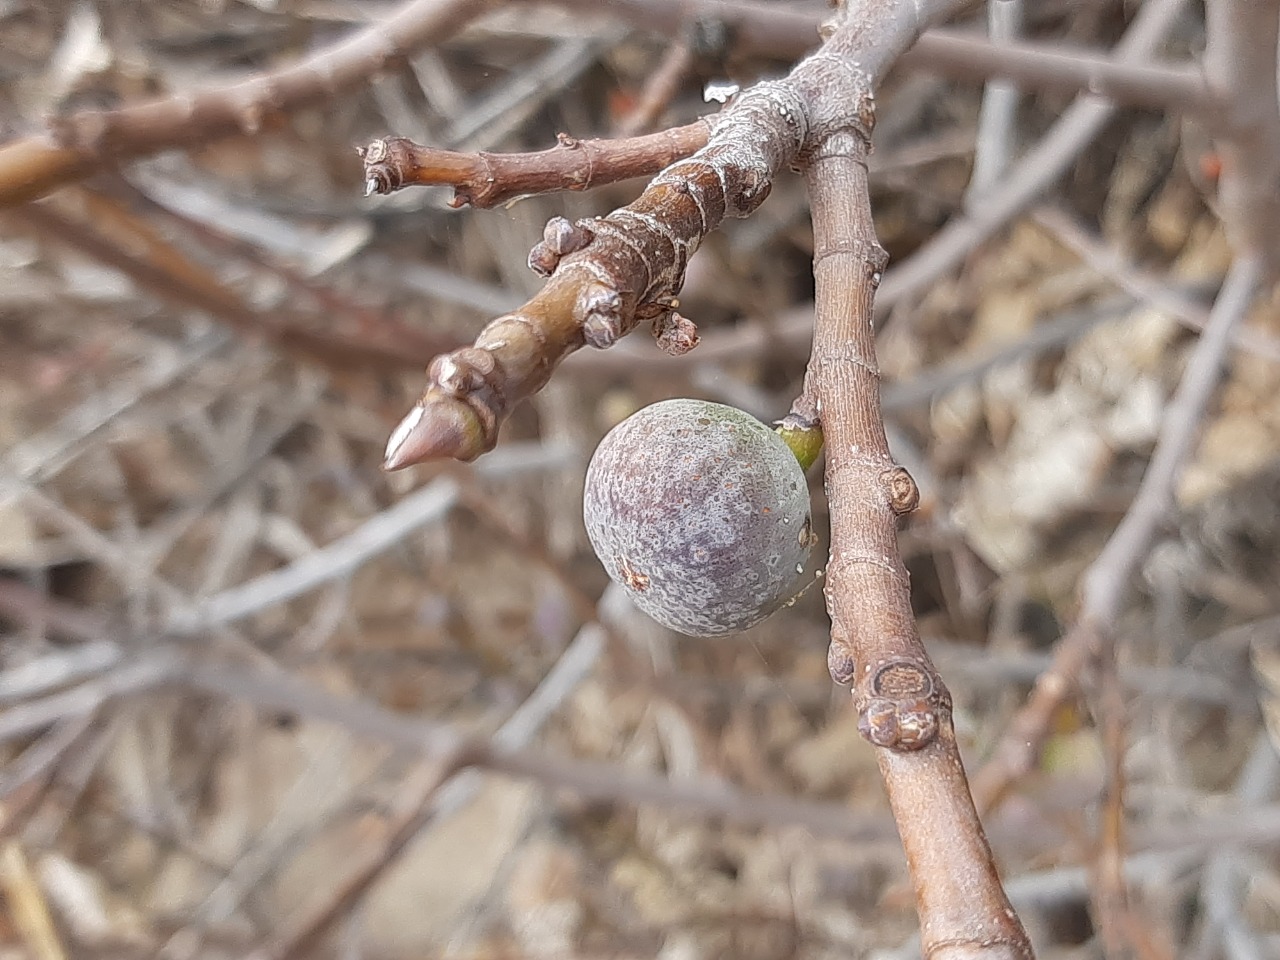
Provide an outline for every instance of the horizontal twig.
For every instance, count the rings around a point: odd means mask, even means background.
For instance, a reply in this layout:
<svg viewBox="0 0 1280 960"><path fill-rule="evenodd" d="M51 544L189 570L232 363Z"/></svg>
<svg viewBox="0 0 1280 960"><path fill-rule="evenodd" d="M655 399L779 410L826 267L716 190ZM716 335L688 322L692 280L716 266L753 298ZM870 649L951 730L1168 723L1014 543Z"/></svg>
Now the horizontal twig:
<svg viewBox="0 0 1280 960"><path fill-rule="evenodd" d="M1134 63L1092 51L1045 43L1002 41L996 45L986 38L956 30L938 29L926 33L914 49L903 57L903 66L937 72L952 78L981 82L994 78L1006 80L1026 91L1093 94L1117 103L1206 115L1220 108L1220 102L1207 86L1202 71L1194 64Z"/></svg>
<svg viewBox="0 0 1280 960"><path fill-rule="evenodd" d="M841 805L800 801L789 797L744 793L721 781L673 781L627 770L611 763L558 758L522 747L508 747L485 738L469 738L448 727L392 712L366 701L345 699L288 673L241 669L213 663L163 644L127 664L69 690L10 708L0 716L0 744L34 733L66 718L85 715L118 699L164 688L187 689L245 702L265 711L283 712L338 725L350 733L430 757L463 756L463 764L571 791L585 798L634 806L652 805L761 826L800 826L822 835L857 841L883 840L893 837L893 827L884 817L855 815Z"/></svg>
<svg viewBox="0 0 1280 960"><path fill-rule="evenodd" d="M364 161L367 194L387 194L408 186L451 186L454 190L451 206L492 207L525 195L566 190L585 190L630 178L652 175L680 159L687 157L706 143L710 128L704 120L649 135L613 140L579 140L560 133L556 148L530 153L461 153L422 146L399 136L375 140L359 151Z"/></svg>

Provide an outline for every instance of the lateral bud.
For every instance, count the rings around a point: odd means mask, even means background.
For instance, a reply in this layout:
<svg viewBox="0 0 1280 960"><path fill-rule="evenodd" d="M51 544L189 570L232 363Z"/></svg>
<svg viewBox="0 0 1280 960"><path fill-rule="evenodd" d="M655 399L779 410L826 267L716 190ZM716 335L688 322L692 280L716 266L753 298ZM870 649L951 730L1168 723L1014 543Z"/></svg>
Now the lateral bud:
<svg viewBox="0 0 1280 960"><path fill-rule="evenodd" d="M575 307L576 318L581 324L585 343L599 349L605 349L613 345L624 334L622 315L622 298L616 290L601 283L589 283L582 292Z"/></svg>
<svg viewBox="0 0 1280 960"><path fill-rule="evenodd" d="M915 510L919 504L920 494L918 486L907 470L899 465L884 472L881 478L888 492L890 508L895 515L902 516Z"/></svg>
<svg viewBox="0 0 1280 960"><path fill-rule="evenodd" d="M583 222L573 223L564 217L556 216L549 220L544 229L543 240L534 246L529 254L528 265L533 271L541 276L548 277L553 273L563 257L586 247L594 238L594 232Z"/></svg>

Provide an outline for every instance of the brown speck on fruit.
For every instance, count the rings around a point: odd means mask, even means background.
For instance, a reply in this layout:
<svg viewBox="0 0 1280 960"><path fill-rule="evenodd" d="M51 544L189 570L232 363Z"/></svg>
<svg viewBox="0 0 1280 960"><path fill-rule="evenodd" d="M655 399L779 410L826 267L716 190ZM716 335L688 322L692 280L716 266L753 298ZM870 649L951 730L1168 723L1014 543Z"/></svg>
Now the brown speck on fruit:
<svg viewBox="0 0 1280 960"><path fill-rule="evenodd" d="M619 560L620 572L625 586L641 593L650 586L650 577L642 572L633 568L629 560L624 557Z"/></svg>

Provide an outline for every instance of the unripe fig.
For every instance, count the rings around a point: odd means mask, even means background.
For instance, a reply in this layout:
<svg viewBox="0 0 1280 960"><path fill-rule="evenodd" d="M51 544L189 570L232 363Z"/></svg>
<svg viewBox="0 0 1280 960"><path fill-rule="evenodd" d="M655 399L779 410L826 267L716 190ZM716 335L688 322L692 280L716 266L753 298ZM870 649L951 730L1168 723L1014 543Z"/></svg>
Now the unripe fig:
<svg viewBox="0 0 1280 960"><path fill-rule="evenodd" d="M637 606L659 623L689 636L716 636L744 630L762 621L802 590L812 542L809 495L804 472L792 451L774 431L742 410L720 404L690 399L672 399L645 407L614 427L601 442L589 465L585 481L584 520L591 543L610 576L625 587Z"/></svg>

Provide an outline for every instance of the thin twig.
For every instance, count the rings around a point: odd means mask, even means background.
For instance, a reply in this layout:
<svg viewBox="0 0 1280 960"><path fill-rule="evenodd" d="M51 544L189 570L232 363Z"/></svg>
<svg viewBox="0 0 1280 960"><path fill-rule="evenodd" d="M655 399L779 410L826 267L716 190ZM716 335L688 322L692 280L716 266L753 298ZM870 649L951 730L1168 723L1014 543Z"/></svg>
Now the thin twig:
<svg viewBox="0 0 1280 960"><path fill-rule="evenodd" d="M0 715L0 744L38 731L69 717L83 716L119 699L166 687L185 688L249 703L264 711L284 712L336 724L353 734L432 757L452 755L455 749L463 752L471 766L573 792L588 799L634 806L655 806L761 826L799 825L820 835L857 841L882 840L892 836L892 826L881 817L853 815L844 805L802 801L789 797L741 792L720 780L673 780L632 772L616 764L560 758L522 747L504 745L485 738L467 738L451 728L392 712L366 701L347 699L285 672L246 669L214 664L171 645L160 644L132 661L69 690L10 708Z"/></svg>
<svg viewBox="0 0 1280 960"><path fill-rule="evenodd" d="M0 146L0 208L35 199L102 168L178 146L188 147L235 135L251 136L280 123L290 112L322 102L390 67L416 50L440 42L492 6L493 0L410 0L389 18L292 66L227 87L188 93L112 111L86 111L57 121L55 138L29 137ZM1197 73L1186 66L1138 67L1082 52L1041 47L994 47L979 37L932 31L901 59L906 67L935 70L957 78L982 80L998 75L1022 84L1026 89L1079 90L1152 105L1210 112L1214 103ZM673 0L612 0L609 12L652 28L673 30L686 23L691 9L722 22L733 37L734 50L748 55L761 52L792 60L814 47L819 17L770 4ZM562 5L598 8L598 0L561 0Z"/></svg>
<svg viewBox="0 0 1280 960"><path fill-rule="evenodd" d="M258 309L249 305L212 273L177 250L144 221L115 202L86 192L84 196L89 215L85 220L75 219L45 204L29 205L6 213L37 236L53 238L126 275L142 289L168 300L204 311L249 338L267 339L284 349L336 369L360 367L395 371L417 366L405 353L429 354L429 347L420 341L413 343L379 343L377 338L344 332L324 330L321 322L311 321L288 308ZM141 247L145 255L135 255L131 249Z"/></svg>
<svg viewBox="0 0 1280 960"><path fill-rule="evenodd" d="M1224 163L1219 185L1219 207L1237 256L1262 256L1271 270L1277 262L1276 238L1280 233L1280 96L1277 91L1277 44L1280 40L1280 4L1273 0L1217 0L1206 6L1205 72L1212 88L1227 106L1217 120L1217 147Z"/></svg>
<svg viewBox="0 0 1280 960"><path fill-rule="evenodd" d="M704 146L711 128L702 120L687 125L641 136L609 140L580 140L561 133L556 146L544 151L525 153L462 153L420 145L399 137L381 138L362 148L367 194L387 194L409 186L452 186L455 194L449 204L456 208L468 205L480 208L497 206L524 195L567 190L583 191L631 178L652 175Z"/></svg>
<svg viewBox="0 0 1280 960"><path fill-rule="evenodd" d="M465 758L464 750L438 761L429 762L416 770L404 791L410 795L394 804L396 808L408 810L387 828L385 836L377 841L372 852L364 851L365 861L338 884L317 908L309 911L268 947L251 955L257 960L286 960L299 956L354 905L393 864L408 844L433 822L444 819L466 806L481 789L483 774L478 770L458 770ZM492 742L506 750L524 749L592 671L603 649L604 631L599 622L585 624L536 688L493 735ZM443 779L436 773L444 770Z"/></svg>
<svg viewBox="0 0 1280 960"><path fill-rule="evenodd" d="M653 128L676 95L680 85L686 78L695 61L695 47L693 31L687 29L684 34L670 42L661 61L646 81L637 102L617 126L615 132L616 137L630 137L639 135Z"/></svg>
<svg viewBox="0 0 1280 960"><path fill-rule="evenodd" d="M980 82L995 78L1010 80L1026 91L1079 92L1150 106L1203 113L1214 111L1218 101L1212 96L1201 72L1192 64L1133 64L1122 58L1100 56L1096 52L1040 43L995 43L970 31L934 27L923 34L915 45L898 59L899 68L936 72L950 78ZM791 61L813 50L821 16L789 5L745 0L610 0L607 11L642 28L676 35L693 15L722 23L733 39L733 52L746 55L767 55ZM557 0L560 6L600 9L598 0Z"/></svg>
<svg viewBox="0 0 1280 960"><path fill-rule="evenodd" d="M1015 125L1020 94L1016 85L1003 78L988 80L984 88L975 146L973 168L964 201L966 207L971 207L1001 179L1010 163L1015 151ZM1015 41L1021 31L1023 15L1022 0L990 0L987 11L989 37L992 42L1003 45ZM1007 53L1002 59L1007 62Z"/></svg>
<svg viewBox="0 0 1280 960"><path fill-rule="evenodd" d="M1119 679L1115 643L1106 643L1098 650L1094 665L1097 678L1096 711L1106 771L1101 807L1098 846L1093 865L1096 881L1091 893L1095 922L1107 957L1116 960L1131 956L1146 957L1137 935L1138 915L1130 898L1124 871L1126 852L1126 815L1125 802L1127 781L1125 773L1127 711Z"/></svg>
<svg viewBox="0 0 1280 960"><path fill-rule="evenodd" d="M1232 960L1263 960L1264 953L1256 935L1252 935L1242 914L1244 887L1248 881L1245 867L1236 851L1222 851L1213 855L1206 864L1200 886L1200 897L1205 917L1196 946L1188 954L1195 960L1205 960L1216 955L1219 940ZM1253 748L1237 780L1234 793L1242 808L1254 813L1280 789L1280 757L1266 729L1257 735Z"/></svg>
<svg viewBox="0 0 1280 960"><path fill-rule="evenodd" d="M1088 231L1066 212L1054 207L1040 207L1031 214L1035 222L1049 230L1060 243L1079 256L1085 263L1137 299L1158 310L1165 312L1190 329L1203 331L1208 321L1209 309L1201 301L1173 283L1141 268L1124 257L1120 250ZM1237 326L1231 338L1237 348L1274 361L1280 361L1280 339L1253 328Z"/></svg>
<svg viewBox="0 0 1280 960"><path fill-rule="evenodd" d="M928 69L956 79L996 79L1026 92L1080 93L1108 99L1115 105L1143 106L1202 116L1210 115L1221 103L1205 82L1201 69L1191 64L1147 64L1132 61L1122 53L1113 57L1053 44L995 41L956 31L938 30L924 34L919 45L903 59L913 69Z"/></svg>
<svg viewBox="0 0 1280 960"><path fill-rule="evenodd" d="M431 801L454 774L466 764L465 750L460 746L421 762L404 780L393 802L393 811L387 821L379 825L374 836L363 844L357 856L358 864L343 876L338 884L328 891L320 903L291 923L267 945L248 954L248 960L286 960L314 954L324 934L359 902L376 880L384 874L434 817Z"/></svg>

